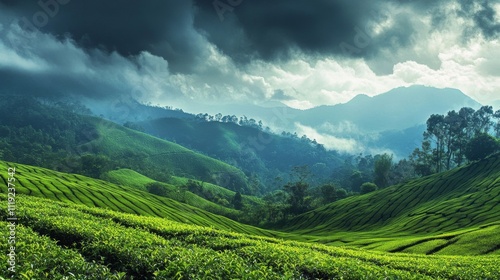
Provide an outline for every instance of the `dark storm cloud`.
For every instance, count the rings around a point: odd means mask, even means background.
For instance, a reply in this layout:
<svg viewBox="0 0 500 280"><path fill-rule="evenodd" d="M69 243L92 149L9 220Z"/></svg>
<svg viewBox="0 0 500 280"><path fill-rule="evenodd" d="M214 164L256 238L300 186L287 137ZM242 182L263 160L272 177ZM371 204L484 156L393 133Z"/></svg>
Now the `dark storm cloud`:
<svg viewBox="0 0 500 280"><path fill-rule="evenodd" d="M116 93L117 88L103 83L96 83L96 81L85 77L76 80L74 76L65 75L62 73L41 73L34 75L32 73L15 69L0 69L0 80L1 86L0 94L15 94L31 96L59 98L63 97L68 98L73 98L79 96L89 97L95 99L110 97L102 93ZM116 98L117 95L110 95Z"/></svg>
<svg viewBox="0 0 500 280"><path fill-rule="evenodd" d="M213 1L204 1L200 0L195 2L199 9L194 22L196 27L207 32L208 38L226 53L241 59L251 59L253 55L268 60L284 58L288 56L291 49L295 48L310 54L336 54L361 56L370 51L365 45L355 51L343 49L340 44L345 43L356 47L355 41L359 32L364 32L367 24L382 20L384 16L381 12L383 6L377 1L364 1L362 5L357 1L338 1L320 0L316 1L294 0L281 0L271 1L261 0L245 1L240 5L234 8L234 12L224 12L224 22L222 22L213 5ZM246 57L240 56L247 53ZM367 34L359 34L363 36Z"/></svg>
<svg viewBox="0 0 500 280"><path fill-rule="evenodd" d="M57 39L54 35L38 32L27 32L15 24L6 25L0 23L0 93L32 95L51 97L73 97L78 96L93 99L114 99L129 96L138 99L162 92L173 98L180 96L179 90L171 86L168 80L170 73L168 69L168 63L160 57L144 52L134 56L124 57L116 52L107 52L97 49L82 50L73 40L67 38ZM0 10L0 19L3 14Z"/></svg>
<svg viewBox="0 0 500 280"><path fill-rule="evenodd" d="M488 1L484 1L480 4L481 8L473 14L473 18L477 25L481 30L484 35L489 38L496 37L500 32L500 23L495 21L496 12L489 3Z"/></svg>
<svg viewBox="0 0 500 280"><path fill-rule="evenodd" d="M474 1L470 0L445 1L427 0L395 0L392 2L410 6L415 12L423 14L431 14L433 17L433 23L442 23L446 17L460 17L472 20L474 24L471 30L464 30L464 35L467 39L475 34L480 33L488 39L496 37L500 34L500 22L495 21L496 12L493 7L493 4L500 3L500 0L478 0ZM456 3L460 6L456 13L450 14L444 13L442 7L453 3ZM439 25L435 25L437 28Z"/></svg>
<svg viewBox="0 0 500 280"><path fill-rule="evenodd" d="M192 28L192 1L165 0L147 1L128 0L116 1L88 0L42 0L43 6L34 1L22 1L0 0L4 4L4 8L15 12L22 25L27 26L25 19L43 32L48 32L62 36L69 35L82 46L89 48L101 48L111 51L116 51L125 56L136 55L145 50L169 60L172 70L189 71L191 66L197 64L203 55L204 47L201 41L202 37ZM46 23L39 13L44 11L48 15Z"/></svg>
<svg viewBox="0 0 500 280"><path fill-rule="evenodd" d="M303 0L279 0L271 1L261 0L231 1L239 5L228 9L219 7L219 12L217 13L212 1L196 0L196 5L199 9L194 21L196 28L205 31L209 40L219 47L222 51L239 61L245 62L257 57L270 61L274 60L285 59L296 49L309 54L371 58L383 50L395 51L413 45L415 31L420 28L416 23L422 16L431 15L434 27L440 29L440 24L444 24L446 18L458 16L473 20L475 24L470 31L476 35L479 31L486 37L498 36L499 24L494 22L495 12L490 1L481 1L459 0L458 2L429 0L394 0L376 1L366 0L358 1L340 0L336 1L328 0L307 1ZM374 27L386 20L390 16L393 21L392 26L377 34L372 33ZM460 9L458 14L450 14L444 8L451 3L459 3ZM480 4L480 9L472 9L473 3ZM393 8L399 9L400 14L391 14ZM224 3L230 6L230 1L221 0L217 3Z"/></svg>
<svg viewBox="0 0 500 280"><path fill-rule="evenodd" d="M311 55L331 55L368 58L376 56L381 50L395 50L409 46L413 43L416 26L412 21L424 15L432 15L436 29L448 16L460 16L472 19L476 27L487 37L497 36L500 31L500 25L495 22L495 11L492 7L492 1L455 0L461 7L458 15L445 14L443 7L454 1L418 0L386 0L382 1L362 0L318 0L314 1L300 0L181 0L157 0L145 1L131 0L113 1L91 0L52 0L28 1L0 0L0 8L16 14L18 18L28 19L32 23L44 19L34 16L41 11L48 11L47 23L39 29L43 32L49 32L62 37L69 35L81 46L116 51L125 56L136 55L145 50L166 59L172 71L189 72L205 61L207 54L206 38L234 60L240 62L248 62L255 58L261 58L270 61L288 58L291 52L296 50ZM370 33L377 24L385 21L389 15L394 22L391 27L375 35ZM409 9L406 14L392 15L390 8L398 6ZM215 9L214 3L222 4L227 10ZM38 3L45 3L46 10ZM56 11L53 16L50 11Z"/></svg>

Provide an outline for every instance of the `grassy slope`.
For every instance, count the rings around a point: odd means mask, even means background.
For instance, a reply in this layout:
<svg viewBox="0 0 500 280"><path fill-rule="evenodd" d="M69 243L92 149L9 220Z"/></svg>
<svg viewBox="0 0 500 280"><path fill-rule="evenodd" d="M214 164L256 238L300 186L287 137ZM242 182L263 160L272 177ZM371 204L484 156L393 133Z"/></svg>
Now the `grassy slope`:
<svg viewBox="0 0 500 280"><path fill-rule="evenodd" d="M121 185L123 185L135 188L139 190L146 191L145 185L149 183L158 182L131 169L117 169L119 170L114 170L107 172L100 177L106 181Z"/></svg>
<svg viewBox="0 0 500 280"><path fill-rule="evenodd" d="M48 169L0 161L0 170L5 170L9 167L16 167L16 193L46 198L67 203L109 209L122 212L148 216L164 217L174 221L190 224L210 227L237 232L267 236L287 236L287 234L277 233L238 223L222 216L216 215L171 199L157 196L129 187L119 185L74 174L69 174L53 171ZM0 173L0 188L2 192L6 192L7 171Z"/></svg>
<svg viewBox="0 0 500 280"><path fill-rule="evenodd" d="M226 207L213 202L188 191L182 192L179 191L179 187L188 182L188 179L176 176L172 176L170 184L162 183L168 189L167 197L171 198L210 212L228 217L237 217L241 212L230 207ZM102 178L106 181L121 185L132 187L143 191L147 191L145 185L156 181L139 173L129 169L120 169L107 172ZM231 201L235 194L235 192L209 183L203 183L203 187L208 189L219 197L226 199L227 201ZM256 204L261 202L257 197L242 195L243 203L248 204Z"/></svg>
<svg viewBox="0 0 500 280"><path fill-rule="evenodd" d="M287 231L303 234L315 235L324 242L355 245L387 251L396 251L453 254L473 254L498 253L500 246L500 154L461 168L412 181L406 184L394 186L372 193L342 200L299 216L287 224ZM348 236L342 233L349 232Z"/></svg>
<svg viewBox="0 0 500 280"><path fill-rule="evenodd" d="M96 118L92 118L93 125L95 125L99 137L91 142L91 145L102 153L113 159L120 158L130 158L130 160L142 162L145 165L161 168L166 173L171 173L178 176L198 179L204 181L216 183L221 182L224 187L235 189L241 189L243 192L247 190L247 182L246 177L242 171L230 165L192 151L174 143L159 139L146 134L129 129L111 122Z"/></svg>
<svg viewBox="0 0 500 280"><path fill-rule="evenodd" d="M297 242L293 242L228 232L211 228L189 225L161 218L144 217L91 207L54 202L47 199L20 195L15 198L18 205L17 216L21 224L17 226L18 240L16 244L17 275L23 275L28 279L81 279L354 279L500 279L498 267L500 256L460 257L399 254L386 254L368 251ZM1 219L6 220L7 195L1 194L0 199ZM1 254L2 270L7 278L7 254ZM7 242L0 242L0 250L8 251ZM0 222L3 228L7 227L7 222Z"/></svg>

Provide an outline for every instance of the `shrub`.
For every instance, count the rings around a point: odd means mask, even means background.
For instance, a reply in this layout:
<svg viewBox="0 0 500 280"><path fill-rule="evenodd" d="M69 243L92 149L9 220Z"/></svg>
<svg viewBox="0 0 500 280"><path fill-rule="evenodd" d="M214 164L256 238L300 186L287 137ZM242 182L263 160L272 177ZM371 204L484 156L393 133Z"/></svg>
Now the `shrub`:
<svg viewBox="0 0 500 280"><path fill-rule="evenodd" d="M370 182L366 182L361 185L361 193L364 194L375 191L379 188L378 187L376 184Z"/></svg>
<svg viewBox="0 0 500 280"><path fill-rule="evenodd" d="M469 161L473 161L483 159L492 154L496 152L500 149L500 145L497 140L493 137L487 134L483 133L484 134L480 134L472 139L470 141L467 145L465 151L465 155Z"/></svg>
<svg viewBox="0 0 500 280"><path fill-rule="evenodd" d="M167 189L162 183L156 182L151 182L153 183L149 183L145 186L149 193L160 196L167 196Z"/></svg>

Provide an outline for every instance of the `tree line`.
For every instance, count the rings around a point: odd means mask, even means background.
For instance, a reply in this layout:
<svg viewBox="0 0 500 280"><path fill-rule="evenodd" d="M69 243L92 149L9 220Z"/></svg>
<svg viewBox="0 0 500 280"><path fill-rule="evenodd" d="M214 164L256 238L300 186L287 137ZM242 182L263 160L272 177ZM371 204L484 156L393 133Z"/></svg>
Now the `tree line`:
<svg viewBox="0 0 500 280"><path fill-rule="evenodd" d="M424 134L424 139L420 148L415 149L410 158L417 174L423 176L452 169L475 160L481 159L499 150L497 138L500 137L500 110L494 112L492 106L483 106L477 110L467 107L462 108L458 112L454 110L450 111L445 115L435 114L431 115L427 121L427 128Z"/></svg>

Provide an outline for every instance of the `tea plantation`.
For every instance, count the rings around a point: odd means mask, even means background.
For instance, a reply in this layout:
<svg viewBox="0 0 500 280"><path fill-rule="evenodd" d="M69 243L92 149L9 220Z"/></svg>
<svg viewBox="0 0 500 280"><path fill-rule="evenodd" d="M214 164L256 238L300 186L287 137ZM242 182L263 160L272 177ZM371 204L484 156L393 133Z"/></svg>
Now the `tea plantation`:
<svg viewBox="0 0 500 280"><path fill-rule="evenodd" d="M4 280L13 276L17 279L500 279L500 257L498 212L499 156L460 169L417 180L369 194L346 199L298 217L287 228L273 231L249 226L164 197L158 197L138 189L72 174L67 174L25 165L2 162L0 205L3 232L0 247L4 253L1 257L2 268L0 274ZM15 249L15 272L9 271L10 252L7 201L8 167L15 167L16 208ZM396 204L397 199L413 193L415 196Z"/></svg>

